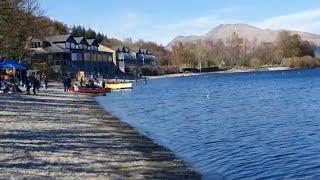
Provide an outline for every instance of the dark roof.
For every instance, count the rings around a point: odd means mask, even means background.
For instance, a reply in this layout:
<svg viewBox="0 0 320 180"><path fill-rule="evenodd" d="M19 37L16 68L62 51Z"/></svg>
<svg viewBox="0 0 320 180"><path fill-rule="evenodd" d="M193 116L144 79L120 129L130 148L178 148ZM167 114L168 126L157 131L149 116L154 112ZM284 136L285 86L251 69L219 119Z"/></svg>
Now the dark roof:
<svg viewBox="0 0 320 180"><path fill-rule="evenodd" d="M68 35L61 35L51 36L44 38L48 41L53 42L65 42L73 35L69 34L66 34Z"/></svg>
<svg viewBox="0 0 320 180"><path fill-rule="evenodd" d="M53 45L47 48L45 48L48 52L53 53L60 52L64 52L69 51L65 48L65 44L63 43L56 43L58 44L53 44Z"/></svg>
<svg viewBox="0 0 320 180"><path fill-rule="evenodd" d="M140 50L136 53L141 54L152 55L152 53L146 49L138 49Z"/></svg>
<svg viewBox="0 0 320 180"><path fill-rule="evenodd" d="M56 44L51 44L51 46L44 48L38 48L34 49L34 52L38 54L45 53L58 53L69 52L67 51L69 50L65 49L65 44L63 43L54 43Z"/></svg>
<svg viewBox="0 0 320 180"><path fill-rule="evenodd" d="M125 53L130 53L132 51L129 47L123 46L121 51Z"/></svg>
<svg viewBox="0 0 320 180"><path fill-rule="evenodd" d="M29 37L28 40L31 40L33 42L39 42L48 41L44 38L40 37L32 37L34 38Z"/></svg>

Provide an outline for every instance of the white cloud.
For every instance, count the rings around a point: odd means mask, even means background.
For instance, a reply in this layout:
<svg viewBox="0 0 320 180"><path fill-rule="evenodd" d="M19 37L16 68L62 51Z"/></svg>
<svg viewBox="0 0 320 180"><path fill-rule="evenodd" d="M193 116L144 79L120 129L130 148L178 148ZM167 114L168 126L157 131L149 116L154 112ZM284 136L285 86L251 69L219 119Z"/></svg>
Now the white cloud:
<svg viewBox="0 0 320 180"><path fill-rule="evenodd" d="M224 8L216 11L210 15L195 18L191 19L187 19L176 23L166 24L159 25L159 28L166 30L174 30L178 31L184 29L188 30L190 35L191 34L202 34L207 31L214 27L211 25L216 25L222 23L234 22L238 20L226 18L228 14L237 12L237 11L242 10L244 9L239 7L235 7L231 8Z"/></svg>
<svg viewBox="0 0 320 180"><path fill-rule="evenodd" d="M258 26L263 28L276 29L287 29L294 30L311 32L316 33L320 33L320 8L315 8L317 9L313 9L300 12L286 15L278 16L266 19L261 22L256 24Z"/></svg>
<svg viewBox="0 0 320 180"><path fill-rule="evenodd" d="M139 26L144 26L146 24L147 20L145 18L139 17L137 13L132 12L128 12L130 13L127 13L127 17L126 17L122 20L123 24L122 22L122 28L123 28L129 31L129 30L133 30L139 28Z"/></svg>
<svg viewBox="0 0 320 180"><path fill-rule="evenodd" d="M137 14L133 12L129 12L127 15L128 18L136 18L137 16Z"/></svg>

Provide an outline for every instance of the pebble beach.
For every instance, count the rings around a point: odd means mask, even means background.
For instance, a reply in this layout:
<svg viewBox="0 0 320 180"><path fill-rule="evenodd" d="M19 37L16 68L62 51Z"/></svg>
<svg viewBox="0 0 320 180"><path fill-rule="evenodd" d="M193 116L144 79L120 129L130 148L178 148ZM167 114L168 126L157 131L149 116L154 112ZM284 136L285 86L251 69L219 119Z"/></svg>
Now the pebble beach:
<svg viewBox="0 0 320 180"><path fill-rule="evenodd" d="M196 171L179 159L167 149L154 143L151 139L138 133L134 128L107 113L95 102L93 97L85 95L76 98L74 94L63 93L61 88L53 87L35 96L18 94L0 94L0 143L0 176L4 179L53 179L121 179L202 179Z"/></svg>

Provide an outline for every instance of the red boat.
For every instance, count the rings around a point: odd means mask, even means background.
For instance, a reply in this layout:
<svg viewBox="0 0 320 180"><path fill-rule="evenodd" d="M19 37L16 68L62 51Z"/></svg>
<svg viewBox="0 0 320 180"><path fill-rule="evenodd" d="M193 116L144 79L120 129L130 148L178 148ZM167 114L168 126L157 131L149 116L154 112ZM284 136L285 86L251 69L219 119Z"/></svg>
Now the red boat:
<svg viewBox="0 0 320 180"><path fill-rule="evenodd" d="M91 88L83 87L79 87L79 89L78 93L94 94L103 94L107 93L111 91L110 89L98 88ZM72 87L71 86L70 91L74 92L74 87Z"/></svg>

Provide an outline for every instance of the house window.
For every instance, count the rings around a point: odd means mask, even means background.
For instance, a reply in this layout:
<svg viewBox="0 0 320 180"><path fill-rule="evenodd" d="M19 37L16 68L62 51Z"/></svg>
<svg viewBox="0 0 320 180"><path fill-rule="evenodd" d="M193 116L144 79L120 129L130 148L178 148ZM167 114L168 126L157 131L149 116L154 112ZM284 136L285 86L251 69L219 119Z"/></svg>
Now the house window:
<svg viewBox="0 0 320 180"><path fill-rule="evenodd" d="M101 54L97 55L98 56L97 59L99 61L103 61L103 55L99 55Z"/></svg>
<svg viewBox="0 0 320 180"><path fill-rule="evenodd" d="M108 62L112 62L112 56L108 55L110 56L106 56L108 57Z"/></svg>
<svg viewBox="0 0 320 180"><path fill-rule="evenodd" d="M90 61L90 54L89 53L85 53L84 58L85 61Z"/></svg>
<svg viewBox="0 0 320 180"><path fill-rule="evenodd" d="M78 45L79 49L83 49L83 45L81 44Z"/></svg>
<svg viewBox="0 0 320 180"><path fill-rule="evenodd" d="M51 54L48 55L48 59L49 61L53 60L53 55Z"/></svg>
<svg viewBox="0 0 320 180"><path fill-rule="evenodd" d="M71 49L75 49L76 47L75 43L71 43Z"/></svg>
<svg viewBox="0 0 320 180"><path fill-rule="evenodd" d="M102 55L102 61L103 61L107 62L108 60L107 55Z"/></svg>
<svg viewBox="0 0 320 180"><path fill-rule="evenodd" d="M91 46L88 46L88 50L91 50Z"/></svg>
<svg viewBox="0 0 320 180"><path fill-rule="evenodd" d="M43 47L47 47L51 46L50 42L46 41L43 42Z"/></svg>
<svg viewBox="0 0 320 180"><path fill-rule="evenodd" d="M71 47L71 43L70 42L66 42L66 49L70 49Z"/></svg>
<svg viewBox="0 0 320 180"><path fill-rule="evenodd" d="M97 61L97 55L95 54L91 54L91 61Z"/></svg>
<svg viewBox="0 0 320 180"><path fill-rule="evenodd" d="M73 61L77 61L77 53L72 53L71 56L71 60Z"/></svg>
<svg viewBox="0 0 320 180"><path fill-rule="evenodd" d="M31 44L31 48L37 48L41 47L41 42L32 42Z"/></svg>
<svg viewBox="0 0 320 180"><path fill-rule="evenodd" d="M83 54L81 53L77 53L77 61L83 61Z"/></svg>
<svg viewBox="0 0 320 180"><path fill-rule="evenodd" d="M87 50L88 46L87 45L83 45L83 49L86 50Z"/></svg>

